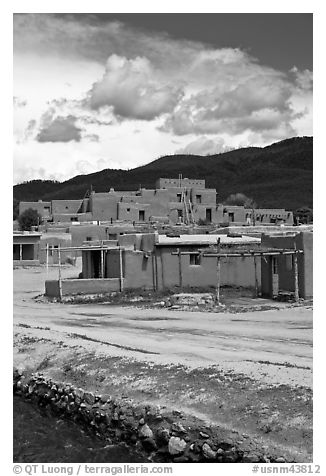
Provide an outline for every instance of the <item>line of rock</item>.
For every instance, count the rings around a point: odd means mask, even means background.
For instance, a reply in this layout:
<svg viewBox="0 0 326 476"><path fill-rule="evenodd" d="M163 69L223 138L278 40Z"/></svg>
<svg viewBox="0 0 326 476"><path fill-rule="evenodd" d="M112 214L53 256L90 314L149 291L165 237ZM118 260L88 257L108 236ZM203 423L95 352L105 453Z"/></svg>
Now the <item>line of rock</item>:
<svg viewBox="0 0 326 476"><path fill-rule="evenodd" d="M163 415L160 406L137 404L130 399L116 399L108 395L98 395L66 383L57 383L39 373L26 377L15 368L13 378L13 385L14 393L34 402L44 409L82 425L100 437L105 438L108 444L123 442L131 446L144 456L144 460L159 462L217 462L224 463L245 462L250 463L257 462L285 462L284 458L270 458L266 455L243 451L235 447L229 442L217 441L217 436L208 430L202 431L196 426L185 426L184 416L178 410Z"/></svg>

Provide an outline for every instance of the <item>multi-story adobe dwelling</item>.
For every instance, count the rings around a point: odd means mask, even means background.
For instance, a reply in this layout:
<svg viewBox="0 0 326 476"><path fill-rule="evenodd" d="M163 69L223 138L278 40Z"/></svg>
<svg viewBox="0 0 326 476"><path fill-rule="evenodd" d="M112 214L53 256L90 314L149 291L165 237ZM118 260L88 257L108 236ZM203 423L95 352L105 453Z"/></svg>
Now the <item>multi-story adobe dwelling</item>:
<svg viewBox="0 0 326 476"><path fill-rule="evenodd" d="M137 191L116 191L112 188L107 192L91 192L89 196L78 200L59 200L31 202L19 202L19 214L29 208L36 209L45 222L50 221L57 223L86 222L114 222L118 221L135 223L144 222L167 222L172 224L183 223L189 224L200 223L225 224L256 224L284 223L293 225L293 213L284 209L247 209L242 206L229 206L218 203L216 189L208 189L205 185L205 180L182 178L161 178L157 180L155 189L149 189L141 188Z"/></svg>

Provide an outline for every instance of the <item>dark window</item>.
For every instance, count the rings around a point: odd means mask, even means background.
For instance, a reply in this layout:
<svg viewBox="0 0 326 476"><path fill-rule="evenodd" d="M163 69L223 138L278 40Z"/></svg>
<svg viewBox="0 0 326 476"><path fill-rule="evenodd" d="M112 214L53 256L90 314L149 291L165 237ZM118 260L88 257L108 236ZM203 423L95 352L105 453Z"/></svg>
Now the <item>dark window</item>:
<svg viewBox="0 0 326 476"><path fill-rule="evenodd" d="M145 211L143 210L139 210L139 221L145 221Z"/></svg>
<svg viewBox="0 0 326 476"><path fill-rule="evenodd" d="M108 235L109 240L116 240L117 239L117 235L115 232L114 234L110 233L109 233L109 237Z"/></svg>
<svg viewBox="0 0 326 476"><path fill-rule="evenodd" d="M71 221L78 221L78 217L74 216L76 217L71 217Z"/></svg>
<svg viewBox="0 0 326 476"><path fill-rule="evenodd" d="M230 222L234 222L234 212L229 212L228 215L229 216L229 220Z"/></svg>
<svg viewBox="0 0 326 476"><path fill-rule="evenodd" d="M177 201L180 202L181 202L182 193L181 195L181 193L177 193Z"/></svg>
<svg viewBox="0 0 326 476"><path fill-rule="evenodd" d="M200 195L196 195L196 203L200 204L202 201L202 196Z"/></svg>
<svg viewBox="0 0 326 476"><path fill-rule="evenodd" d="M206 209L206 220L207 222L211 222L212 220L212 210L210 209Z"/></svg>
<svg viewBox="0 0 326 476"><path fill-rule="evenodd" d="M130 208L125 209L128 211L126 212L130 212Z"/></svg>
<svg viewBox="0 0 326 476"><path fill-rule="evenodd" d="M178 217L181 218L183 217L183 211L181 210L177 210L178 213Z"/></svg>
<svg viewBox="0 0 326 476"><path fill-rule="evenodd" d="M272 258L273 274L278 274L278 261L276 257L274 257Z"/></svg>
<svg viewBox="0 0 326 476"><path fill-rule="evenodd" d="M201 263L200 255L197 255L193 254L188 256L190 256L190 265L200 265Z"/></svg>
<svg viewBox="0 0 326 476"><path fill-rule="evenodd" d="M92 237L88 236L86 237L86 241L92 241Z"/></svg>

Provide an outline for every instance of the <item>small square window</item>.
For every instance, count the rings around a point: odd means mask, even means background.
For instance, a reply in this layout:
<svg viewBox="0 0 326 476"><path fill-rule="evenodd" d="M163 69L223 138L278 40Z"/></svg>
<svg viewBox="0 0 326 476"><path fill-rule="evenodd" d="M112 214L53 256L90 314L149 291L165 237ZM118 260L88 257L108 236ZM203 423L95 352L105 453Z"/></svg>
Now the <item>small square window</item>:
<svg viewBox="0 0 326 476"><path fill-rule="evenodd" d="M197 255L194 254L190 255L190 265L200 265L201 263L201 258L199 254Z"/></svg>

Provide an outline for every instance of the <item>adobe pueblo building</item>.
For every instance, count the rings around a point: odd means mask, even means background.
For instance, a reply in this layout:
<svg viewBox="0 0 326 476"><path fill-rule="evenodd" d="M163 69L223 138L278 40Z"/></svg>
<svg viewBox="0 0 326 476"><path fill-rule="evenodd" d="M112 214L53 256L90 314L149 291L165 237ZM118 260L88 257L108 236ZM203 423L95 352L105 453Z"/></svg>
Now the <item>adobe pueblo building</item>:
<svg viewBox="0 0 326 476"><path fill-rule="evenodd" d="M213 224L240 224L284 224L293 225L293 213L284 209L248 209L242 206L228 206L218 203L216 189L208 189L205 185L205 180L183 178L176 179L166 178L159 178L156 183L156 188L149 190L141 187L138 191L116 191L112 188L107 192L101 193L91 192L88 197L77 200L59 200L31 202L19 202L19 214L29 208L37 210L44 222L62 223L101 222L147 223L192 224L200 223Z"/></svg>
<svg viewBox="0 0 326 476"><path fill-rule="evenodd" d="M47 296L59 298L67 296L87 294L99 294L134 289L150 289L154 290L196 288L216 288L222 286L237 286L255 288L257 297L259 292L268 297L276 297L283 292L293 293L297 301L300 297L306 299L312 297L312 232L294 233L290 236L263 236L262 239L248 236L234 237L223 235L193 235L167 236L154 233L121 235L118 239L98 242L89 242L79 247L82 253L82 272L79 279L53 280L45 282Z"/></svg>

